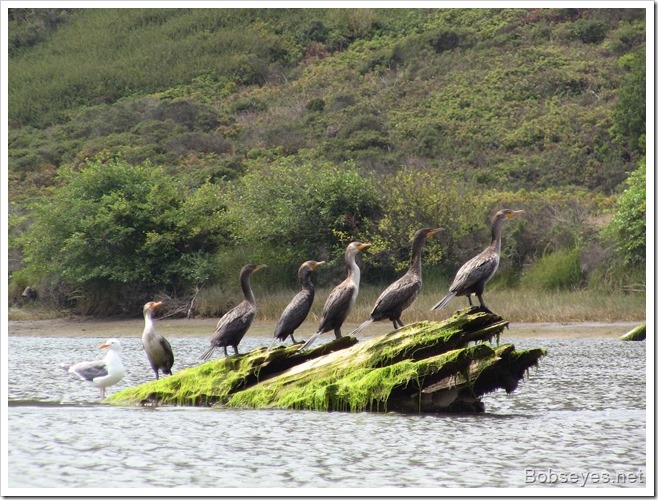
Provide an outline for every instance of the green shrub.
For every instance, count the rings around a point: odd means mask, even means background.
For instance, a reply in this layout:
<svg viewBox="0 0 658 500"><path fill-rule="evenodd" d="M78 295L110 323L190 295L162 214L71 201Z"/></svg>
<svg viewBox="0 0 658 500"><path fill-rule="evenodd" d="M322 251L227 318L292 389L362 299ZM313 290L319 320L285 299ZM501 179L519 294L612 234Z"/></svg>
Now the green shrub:
<svg viewBox="0 0 658 500"><path fill-rule="evenodd" d="M613 243L621 261L629 267L645 268L646 260L646 160L643 159L636 170L630 174L626 182L626 188L618 199L613 219L606 229L604 233Z"/></svg>
<svg viewBox="0 0 658 500"><path fill-rule="evenodd" d="M68 167L58 171L60 187L53 190L50 197L39 200L33 207L33 224L19 239L26 267L16 277L24 280L62 282L79 288L81 295L95 303L96 291L107 288L136 300L150 290L162 289L174 293L184 293L187 286L204 282L213 276L212 255L225 240L222 215L223 205L218 187L207 184L192 192L174 178L167 176L162 169L146 164L132 166L118 158L97 158L87 162L81 170Z"/></svg>
<svg viewBox="0 0 658 500"><path fill-rule="evenodd" d="M605 38L607 30L607 26L603 23L599 21L586 19L579 19L573 23L573 36L584 43L600 43Z"/></svg>
<svg viewBox="0 0 658 500"><path fill-rule="evenodd" d="M283 267L287 276L294 276L300 264L306 260L327 260L336 259L337 272L343 272L342 253L349 242L361 237L369 219L377 213L379 205L376 192L369 177L362 175L352 163L336 164L300 155L296 157L282 157L270 159L263 157L250 161L247 173L240 179L231 183L228 192L228 215L232 221L232 231L240 247L244 249L243 258Z"/></svg>
<svg viewBox="0 0 658 500"><path fill-rule="evenodd" d="M320 98L316 98L309 101L306 106L306 109L313 112L321 112L324 110L325 106L325 102L324 100Z"/></svg>
<svg viewBox="0 0 658 500"><path fill-rule="evenodd" d="M524 270L520 283L521 287L543 290L573 290L577 289L582 285L583 278L580 266L580 250L577 248L571 249L559 250L543 257Z"/></svg>

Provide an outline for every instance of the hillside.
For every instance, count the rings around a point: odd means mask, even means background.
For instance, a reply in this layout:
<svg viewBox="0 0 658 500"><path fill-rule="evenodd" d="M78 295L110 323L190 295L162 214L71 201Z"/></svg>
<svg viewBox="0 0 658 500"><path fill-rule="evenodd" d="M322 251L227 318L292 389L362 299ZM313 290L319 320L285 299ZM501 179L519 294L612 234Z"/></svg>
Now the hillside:
<svg viewBox="0 0 658 500"><path fill-rule="evenodd" d="M58 14L53 8L54 28L31 46L18 35L20 27L31 20L14 17L10 25L10 164L13 191L20 192L24 184L47 182L48 175L62 163L74 162L105 149L123 152L125 158L138 162L145 159L172 167L200 168L214 178L242 173L241 160L256 149L294 154L304 148L336 161L352 158L363 168L389 171L408 164L451 170L465 178L486 185L533 189L550 186L579 186L611 193L626 175L632 150L611 146L612 113L625 73L618 60L644 43L644 11L627 9L446 9L398 10L295 10L81 9Z"/></svg>
<svg viewBox="0 0 658 500"><path fill-rule="evenodd" d="M34 212L27 205L50 195L51 188L63 185L62 167L76 173L92 158L118 158L130 165L151 164L189 194L202 188L224 194L232 183L284 165L319 165L328 171L347 164L373 187L362 186L350 216L363 223L345 224L346 215L325 217L327 235L307 241L303 251L319 248L328 257L336 256L350 230L383 241L394 202L380 193L414 175L429 175L456 200L488 194L468 208L447 211L460 225L442 249L452 272L459 260L481 244L467 236L482 229L494 206L516 200L521 206L541 197L534 210L538 216L567 207L579 226L565 237L529 245L530 235L546 233L546 220L536 221L515 264L529 263L547 251L574 244L573 234L592 234L589 224L611 206L629 172L635 170L644 152L644 75L645 13L644 9L156 9L11 9L9 17L9 177L11 238L19 238L30 225ZM237 244L250 229L244 227L245 207L231 211L231 196L220 195L228 217L206 233L197 232L192 246L184 235L176 245L211 256ZM373 267L389 277L410 235L391 233L395 243L374 260ZM22 269L26 242L12 244L11 270ZM439 216L444 212L419 209L412 225ZM279 262L300 257L302 251L279 256ZM267 241L281 241L280 229ZM252 191L254 211L261 202ZM31 277L53 273L42 268Z"/></svg>

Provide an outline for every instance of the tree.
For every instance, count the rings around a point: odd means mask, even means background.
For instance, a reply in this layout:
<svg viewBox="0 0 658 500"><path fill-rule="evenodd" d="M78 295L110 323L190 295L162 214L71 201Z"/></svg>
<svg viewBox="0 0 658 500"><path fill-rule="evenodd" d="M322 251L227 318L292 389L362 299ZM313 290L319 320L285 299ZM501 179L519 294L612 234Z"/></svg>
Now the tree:
<svg viewBox="0 0 658 500"><path fill-rule="evenodd" d="M192 193L174 178L167 176L163 170L146 163L132 166L118 158L99 158L87 162L81 170L63 166L57 174L60 187L52 189L52 196L43 198L33 206L33 223L20 240L25 256L23 272L37 278L73 285L87 294L95 290L114 290L118 293L132 295L160 289L180 294L187 285L203 282L210 277L212 255L226 238L221 221L222 205L218 186L206 185Z"/></svg>
<svg viewBox="0 0 658 500"><path fill-rule="evenodd" d="M631 173L626 181L626 188L617 201L615 214L605 233L612 238L616 249L626 265L634 267L644 267L646 263L646 159L642 159L637 169Z"/></svg>
<svg viewBox="0 0 658 500"><path fill-rule="evenodd" d="M229 208L228 216L233 220L233 233L240 247L271 266L278 265L293 277L300 263L310 259L320 260L334 258L343 252L347 244L361 235L368 222L378 211L378 203L375 189L371 180L360 173L353 163L334 164L325 160L306 158L303 154L298 157L260 158L254 161L245 175L231 184L228 194Z"/></svg>

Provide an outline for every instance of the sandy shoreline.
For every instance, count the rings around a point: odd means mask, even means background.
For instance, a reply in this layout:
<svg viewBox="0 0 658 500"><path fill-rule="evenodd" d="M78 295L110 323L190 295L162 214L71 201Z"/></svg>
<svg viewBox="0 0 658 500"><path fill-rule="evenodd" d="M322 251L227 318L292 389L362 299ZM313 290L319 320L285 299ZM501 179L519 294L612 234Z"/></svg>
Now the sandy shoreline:
<svg viewBox="0 0 658 500"><path fill-rule="evenodd" d="M8 321L8 335L13 336L56 337L140 337L143 329L143 319L111 320L85 319L56 319L54 320ZM620 322L610 323L588 322L576 323L511 323L503 335L508 338L618 338L637 326L640 322ZM213 318L201 319L162 319L157 321L157 331L168 337L209 337L214 330L217 320ZM246 335L250 336L272 338L276 322L260 322L256 321ZM389 332L392 326L389 322L372 324L361 336L371 337ZM310 323L300 328L298 337L310 336L315 325ZM357 324L346 323L342 329L344 335L356 328Z"/></svg>

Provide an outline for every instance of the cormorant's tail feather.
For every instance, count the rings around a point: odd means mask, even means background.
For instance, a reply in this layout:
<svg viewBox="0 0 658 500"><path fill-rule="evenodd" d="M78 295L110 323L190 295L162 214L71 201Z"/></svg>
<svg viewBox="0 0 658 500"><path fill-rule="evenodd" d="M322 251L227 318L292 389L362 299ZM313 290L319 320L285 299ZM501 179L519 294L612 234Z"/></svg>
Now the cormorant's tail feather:
<svg viewBox="0 0 658 500"><path fill-rule="evenodd" d="M209 359L216 347L217 346L211 345L209 349L202 354L198 359L205 360Z"/></svg>
<svg viewBox="0 0 658 500"><path fill-rule="evenodd" d="M442 299L435 305L430 309L433 310L440 309L443 307L455 297L456 295L454 292L450 292Z"/></svg>
<svg viewBox="0 0 658 500"><path fill-rule="evenodd" d="M319 336L323 332L318 332L313 335L304 343L300 349L300 351L305 349L309 347Z"/></svg>
<svg viewBox="0 0 658 500"><path fill-rule="evenodd" d="M355 330L350 333L350 335L354 336L359 333L371 324L374 320L372 317L366 320L358 326Z"/></svg>

